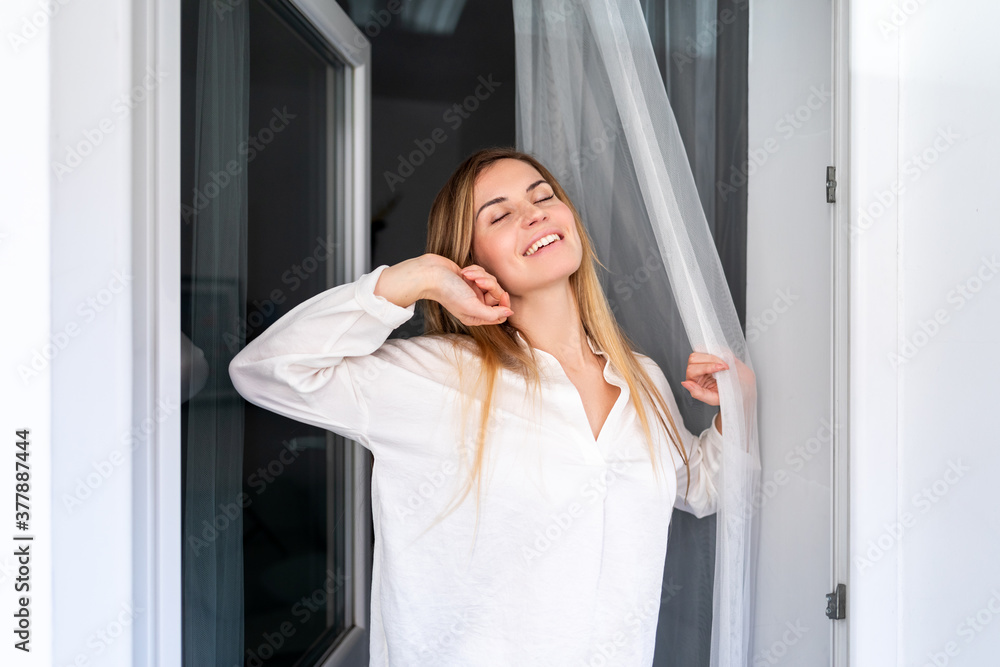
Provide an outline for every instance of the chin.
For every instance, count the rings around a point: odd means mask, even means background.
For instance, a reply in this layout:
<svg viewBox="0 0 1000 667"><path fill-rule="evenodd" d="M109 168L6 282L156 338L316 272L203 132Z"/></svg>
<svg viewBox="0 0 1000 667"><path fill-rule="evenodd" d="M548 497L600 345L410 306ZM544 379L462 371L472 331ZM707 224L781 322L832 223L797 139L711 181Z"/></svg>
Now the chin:
<svg viewBox="0 0 1000 667"><path fill-rule="evenodd" d="M513 282L520 283L523 288L522 292L568 279L579 269L581 262L580 258L560 257L553 256L550 261L524 265L520 269L518 279Z"/></svg>

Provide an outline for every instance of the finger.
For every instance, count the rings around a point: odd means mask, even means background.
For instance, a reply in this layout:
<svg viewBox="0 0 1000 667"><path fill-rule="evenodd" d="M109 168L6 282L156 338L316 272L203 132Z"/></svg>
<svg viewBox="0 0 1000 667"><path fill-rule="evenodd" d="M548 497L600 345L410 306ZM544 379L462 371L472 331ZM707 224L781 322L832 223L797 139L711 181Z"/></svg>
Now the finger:
<svg viewBox="0 0 1000 667"><path fill-rule="evenodd" d="M488 272L483 268L477 265L472 265L461 270L461 276L468 280L476 280L482 278L484 278L496 281L495 276Z"/></svg>
<svg viewBox="0 0 1000 667"><path fill-rule="evenodd" d="M700 363L690 364L687 368L687 379L692 380L699 377L708 376L716 372L728 369L728 367L723 363L716 363Z"/></svg>
<svg viewBox="0 0 1000 667"><path fill-rule="evenodd" d="M485 292L484 287L480 285L480 280L489 274L487 274L477 269L467 270L463 270L460 275L466 281L472 286L476 287Z"/></svg>
<svg viewBox="0 0 1000 667"><path fill-rule="evenodd" d="M716 391L718 386L716 380L710 376L702 376L685 381L694 384L703 389L711 391Z"/></svg>
<svg viewBox="0 0 1000 667"><path fill-rule="evenodd" d="M507 318L508 309L499 305L497 306L485 306L474 311L464 318L460 318L465 324L470 325L498 324L504 322Z"/></svg>
<svg viewBox="0 0 1000 667"><path fill-rule="evenodd" d="M689 356L688 363L710 363L712 362L725 364L725 361L718 356L707 353L692 352Z"/></svg>
<svg viewBox="0 0 1000 667"><path fill-rule="evenodd" d="M460 272L463 276L468 276L480 274L484 273L484 269L482 267L473 264L468 266L461 269Z"/></svg>
<svg viewBox="0 0 1000 667"><path fill-rule="evenodd" d="M698 383L690 381L686 381L681 383L689 392L696 399L711 405L719 405L719 401L717 392L707 390L701 387Z"/></svg>
<svg viewBox="0 0 1000 667"><path fill-rule="evenodd" d="M488 294L499 303L501 299L506 293L499 285L496 279L492 276L487 275L487 276L478 277L474 278L475 283L481 288L485 289Z"/></svg>
<svg viewBox="0 0 1000 667"><path fill-rule="evenodd" d="M462 278L473 291L480 303L487 303L485 296L487 293L485 286L480 284L475 278L467 276L462 276ZM491 303L486 305L492 305Z"/></svg>
<svg viewBox="0 0 1000 667"><path fill-rule="evenodd" d="M691 369L697 369L709 372L714 372L714 370L723 369L729 369L728 365L724 362L708 361L710 362L701 362L689 363L688 368Z"/></svg>
<svg viewBox="0 0 1000 667"><path fill-rule="evenodd" d="M489 322L493 322L502 316L506 318L509 308L499 304L485 304L472 306L468 315Z"/></svg>
<svg viewBox="0 0 1000 667"><path fill-rule="evenodd" d="M480 283L477 279L469 278L465 278L467 282L473 290L477 297L480 303L490 306L498 305L499 300L497 299L489 293L488 286Z"/></svg>

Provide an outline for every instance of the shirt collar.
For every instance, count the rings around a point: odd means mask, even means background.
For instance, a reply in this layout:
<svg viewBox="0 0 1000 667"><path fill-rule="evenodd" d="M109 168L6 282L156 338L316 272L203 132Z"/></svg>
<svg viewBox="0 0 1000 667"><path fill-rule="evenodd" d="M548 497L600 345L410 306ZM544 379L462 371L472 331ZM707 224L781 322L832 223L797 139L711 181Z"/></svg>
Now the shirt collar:
<svg viewBox="0 0 1000 667"><path fill-rule="evenodd" d="M588 344L593 352L607 357L608 356L590 336L585 334ZM527 342L519 331L515 331L516 338L522 346L527 346Z"/></svg>

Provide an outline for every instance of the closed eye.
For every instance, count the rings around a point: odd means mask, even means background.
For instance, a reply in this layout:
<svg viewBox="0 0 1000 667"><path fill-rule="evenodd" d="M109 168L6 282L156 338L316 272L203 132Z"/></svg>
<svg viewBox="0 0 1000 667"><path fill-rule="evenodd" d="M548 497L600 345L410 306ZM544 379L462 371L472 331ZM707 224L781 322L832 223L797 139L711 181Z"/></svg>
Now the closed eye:
<svg viewBox="0 0 1000 667"><path fill-rule="evenodd" d="M534 203L538 204L553 199L555 195L551 195ZM510 214L505 214L499 217L491 222L491 224L498 222L503 219Z"/></svg>

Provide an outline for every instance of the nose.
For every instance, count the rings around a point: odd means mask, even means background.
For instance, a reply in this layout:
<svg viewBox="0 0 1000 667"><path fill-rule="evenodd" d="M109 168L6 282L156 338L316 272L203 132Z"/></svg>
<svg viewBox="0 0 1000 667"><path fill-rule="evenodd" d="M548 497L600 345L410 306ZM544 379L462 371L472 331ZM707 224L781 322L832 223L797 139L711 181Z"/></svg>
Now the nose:
<svg viewBox="0 0 1000 667"><path fill-rule="evenodd" d="M522 216L522 223L526 226L531 226L537 222L547 220L547 214L543 208L531 202L527 202L525 205L524 212Z"/></svg>

